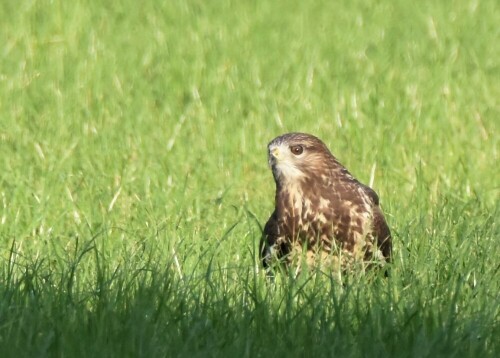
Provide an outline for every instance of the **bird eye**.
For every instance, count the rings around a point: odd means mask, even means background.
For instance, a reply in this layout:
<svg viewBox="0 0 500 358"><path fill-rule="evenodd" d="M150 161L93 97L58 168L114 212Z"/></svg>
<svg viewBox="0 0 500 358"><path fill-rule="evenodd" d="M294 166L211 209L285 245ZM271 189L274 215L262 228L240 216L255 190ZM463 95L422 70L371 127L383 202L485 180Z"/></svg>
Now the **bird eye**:
<svg viewBox="0 0 500 358"><path fill-rule="evenodd" d="M290 146L290 148L291 152L295 155L299 155L303 153L303 147L300 145L293 145L295 146Z"/></svg>

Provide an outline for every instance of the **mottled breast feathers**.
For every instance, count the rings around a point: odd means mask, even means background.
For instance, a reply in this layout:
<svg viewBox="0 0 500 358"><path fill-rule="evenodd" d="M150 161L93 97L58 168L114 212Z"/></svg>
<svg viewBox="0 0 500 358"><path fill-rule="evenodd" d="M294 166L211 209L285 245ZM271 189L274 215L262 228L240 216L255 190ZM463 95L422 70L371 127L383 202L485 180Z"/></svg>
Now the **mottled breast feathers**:
<svg viewBox="0 0 500 358"><path fill-rule="evenodd" d="M275 263L284 262L287 267L300 265L300 258L304 258L308 266L319 264L334 270L343 270L358 264L364 267L377 263L382 265L390 260L392 247L390 231L379 204L379 197L371 188L359 182L338 161L320 139L311 135L302 133L288 133L274 139L268 144L268 158L276 185L275 209L265 226L260 248L261 256L264 267L271 268Z"/></svg>

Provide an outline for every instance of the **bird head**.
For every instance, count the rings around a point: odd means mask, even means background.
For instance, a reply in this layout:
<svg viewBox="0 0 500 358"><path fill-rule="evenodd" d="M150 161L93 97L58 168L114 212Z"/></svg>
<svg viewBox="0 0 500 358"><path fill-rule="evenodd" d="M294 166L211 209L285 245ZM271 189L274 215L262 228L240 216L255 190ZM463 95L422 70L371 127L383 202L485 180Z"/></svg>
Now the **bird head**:
<svg viewBox="0 0 500 358"><path fill-rule="evenodd" d="M268 160L276 182L283 184L300 181L307 177L318 175L324 167L330 163L333 157L324 143L316 137L308 134L300 133L287 133L272 140L268 145Z"/></svg>

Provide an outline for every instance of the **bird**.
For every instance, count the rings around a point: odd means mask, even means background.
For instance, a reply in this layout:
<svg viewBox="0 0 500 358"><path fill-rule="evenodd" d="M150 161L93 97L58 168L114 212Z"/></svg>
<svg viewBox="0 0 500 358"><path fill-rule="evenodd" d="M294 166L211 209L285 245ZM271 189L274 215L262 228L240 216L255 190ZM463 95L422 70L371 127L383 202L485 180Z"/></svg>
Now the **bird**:
<svg viewBox="0 0 500 358"><path fill-rule="evenodd" d="M346 272L360 269L364 272L369 266L384 266L391 261L392 245L391 232L381 209L378 195L373 189L357 180L338 160L318 137L310 134L293 132L284 134L273 139L268 145L268 161L276 185L274 210L264 227L260 244L260 259L266 272L273 277L276 267L283 267L297 274L302 272L303 267L327 269L339 276Z"/></svg>

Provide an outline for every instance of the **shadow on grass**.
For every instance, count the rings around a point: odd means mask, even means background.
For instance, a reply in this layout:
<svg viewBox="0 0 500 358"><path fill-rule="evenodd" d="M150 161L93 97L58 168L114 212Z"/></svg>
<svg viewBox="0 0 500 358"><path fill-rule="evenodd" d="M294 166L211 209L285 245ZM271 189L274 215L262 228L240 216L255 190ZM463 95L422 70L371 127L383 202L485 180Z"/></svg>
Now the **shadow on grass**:
<svg viewBox="0 0 500 358"><path fill-rule="evenodd" d="M354 356L494 356L500 348L497 338L500 334L498 305L490 300L499 297L487 289L472 288L470 278L458 273L449 272L447 276L438 272L453 263L449 258L437 263L433 274L422 275L395 262L391 278L376 273L359 277L347 277L343 286L327 275L317 274L296 278L281 276L271 285L255 267L219 267L216 251L203 252L192 273L179 274L175 254L165 261L155 248L144 246L139 254L109 261L97 237L82 243L76 241L73 250L67 254L55 253L44 258L39 256L21 257L14 240L3 266L0 290L0 349L3 357L82 356L104 357L209 356Z"/></svg>

